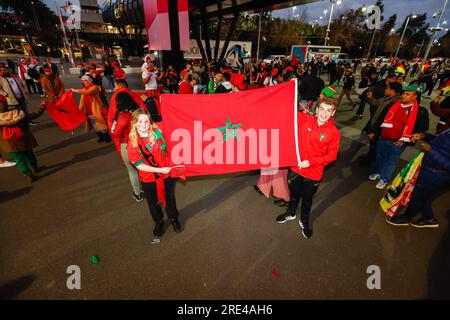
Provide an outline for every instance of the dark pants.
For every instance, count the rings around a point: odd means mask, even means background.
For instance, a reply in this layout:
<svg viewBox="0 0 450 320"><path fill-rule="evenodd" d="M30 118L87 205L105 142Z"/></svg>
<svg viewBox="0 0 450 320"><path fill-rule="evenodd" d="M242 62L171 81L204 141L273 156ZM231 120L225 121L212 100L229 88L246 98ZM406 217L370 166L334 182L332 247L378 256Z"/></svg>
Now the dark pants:
<svg viewBox="0 0 450 320"><path fill-rule="evenodd" d="M289 203L288 212L291 216L295 215L299 204L301 199L301 212L300 219L304 225L309 225L309 216L311 209L313 196L317 190L320 183L319 181L314 181L299 175L290 169L289 168L288 176L288 180L290 192L290 199Z"/></svg>
<svg viewBox="0 0 450 320"><path fill-rule="evenodd" d="M442 173L437 173L430 170L426 167L422 167L420 170L415 187L413 193L411 197L410 203L405 213L406 217L413 218L420 210L424 219L430 219L434 218L433 211L432 213L431 199L434 193L441 190L450 184L450 176L446 175L442 175Z"/></svg>
<svg viewBox="0 0 450 320"><path fill-rule="evenodd" d="M164 219L163 212L161 206L158 202L156 182L152 182L148 183L144 182L141 182L144 193L146 197L152 218L155 222L159 222ZM174 219L178 217L179 213L176 207L175 190L175 186L176 180L172 178L166 178L164 181L165 187L166 205L166 209L167 215L169 219Z"/></svg>
<svg viewBox="0 0 450 320"><path fill-rule="evenodd" d="M360 103L358 108L356 112L356 115L360 116L361 115L364 113L365 106L367 101L367 98L365 94L358 97L360 98Z"/></svg>
<svg viewBox="0 0 450 320"><path fill-rule="evenodd" d="M40 82L35 82L35 84L37 88L39 94L41 95L45 94L43 92L42 86Z"/></svg>
<svg viewBox="0 0 450 320"><path fill-rule="evenodd" d="M30 93L31 95L32 91L35 95L37 93L35 84L33 79L26 79L25 82L27 87L28 93Z"/></svg>
<svg viewBox="0 0 450 320"><path fill-rule="evenodd" d="M176 84L172 84L174 85L170 85L169 84L168 89L170 93L176 93L177 95L178 91L178 85Z"/></svg>

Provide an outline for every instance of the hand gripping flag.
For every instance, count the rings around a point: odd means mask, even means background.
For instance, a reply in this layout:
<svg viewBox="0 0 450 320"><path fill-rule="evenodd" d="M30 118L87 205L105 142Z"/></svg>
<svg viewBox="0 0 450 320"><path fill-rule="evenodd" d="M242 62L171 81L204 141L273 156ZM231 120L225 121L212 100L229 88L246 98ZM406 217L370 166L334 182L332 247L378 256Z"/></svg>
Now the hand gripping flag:
<svg viewBox="0 0 450 320"><path fill-rule="evenodd" d="M385 214L388 218L392 218L401 206L408 206L410 200L417 180L424 154L422 151L409 161L409 162L394 179L391 185L390 185L386 194L380 201L380 205Z"/></svg>
<svg viewBox="0 0 450 320"><path fill-rule="evenodd" d="M81 124L87 120L86 116L78 107L73 96L73 92L69 90L70 91L65 92L61 98L57 100L55 104L53 104L48 101L45 102L46 110L51 118L55 121L60 128L65 131L71 131L77 128Z"/></svg>
<svg viewBox="0 0 450 320"><path fill-rule="evenodd" d="M185 166L185 176L220 174L252 170L263 168L273 168L294 166L299 164L297 132L297 89L296 81L292 80L279 85L255 90L221 94L203 95L161 95L161 107L164 126L164 136L166 140L169 154L172 164Z"/></svg>

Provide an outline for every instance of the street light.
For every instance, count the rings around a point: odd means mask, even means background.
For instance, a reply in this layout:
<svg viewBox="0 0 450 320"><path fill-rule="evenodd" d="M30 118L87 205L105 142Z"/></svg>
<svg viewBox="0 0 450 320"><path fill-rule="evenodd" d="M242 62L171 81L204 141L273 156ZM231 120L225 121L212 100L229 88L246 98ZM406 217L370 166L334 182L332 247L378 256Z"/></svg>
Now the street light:
<svg viewBox="0 0 450 320"><path fill-rule="evenodd" d="M401 45L402 45L403 38L407 28L408 24L411 18L412 19L417 18L417 15L413 15L409 14L407 17L406 23L401 37L394 57L397 58L398 53Z"/></svg>
<svg viewBox="0 0 450 320"><path fill-rule="evenodd" d="M440 26L441 20L446 8L448 0L445 0L443 4L443 6L440 12L438 13L440 14L439 19L435 28L433 28L433 34L428 45L427 49L422 62L422 66L426 61L427 59L435 38L437 30L442 30L442 28ZM435 17L435 15L432 16Z"/></svg>
<svg viewBox="0 0 450 320"><path fill-rule="evenodd" d="M335 3L339 5L340 3L341 5L342 1L330 0L330 1L332 4L330 14L328 25L326 32L325 40L324 42L324 46L326 46L329 38L328 37L330 31L330 27L332 18L333 11ZM323 11L326 12L327 12L327 10Z"/></svg>

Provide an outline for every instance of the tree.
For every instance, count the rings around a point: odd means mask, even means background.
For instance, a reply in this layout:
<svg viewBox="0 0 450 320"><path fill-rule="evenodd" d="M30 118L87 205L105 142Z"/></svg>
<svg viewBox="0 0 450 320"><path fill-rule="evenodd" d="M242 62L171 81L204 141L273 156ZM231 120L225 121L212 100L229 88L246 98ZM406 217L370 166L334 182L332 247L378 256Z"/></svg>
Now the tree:
<svg viewBox="0 0 450 320"><path fill-rule="evenodd" d="M426 13L419 15L415 18L410 18L408 25L406 29L405 34L402 45L399 52L399 57L409 59L415 56L418 50L417 45L423 42L426 43L428 42L430 37L427 32L429 25L426 21ZM406 25L407 17L406 17L402 24L402 26L397 30L397 34L401 35Z"/></svg>

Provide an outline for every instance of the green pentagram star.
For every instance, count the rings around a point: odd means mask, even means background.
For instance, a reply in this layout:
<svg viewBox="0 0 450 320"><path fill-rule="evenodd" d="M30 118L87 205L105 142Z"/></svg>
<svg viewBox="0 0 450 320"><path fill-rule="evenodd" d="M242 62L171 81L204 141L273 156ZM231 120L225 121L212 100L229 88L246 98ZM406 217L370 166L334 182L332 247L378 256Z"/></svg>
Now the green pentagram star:
<svg viewBox="0 0 450 320"><path fill-rule="evenodd" d="M226 126L222 127L218 127L217 130L221 131L223 134L223 142L227 141L228 138L233 138L237 139L238 137L236 134L237 129L239 129L242 125L243 124L238 124L232 125L231 121L228 117L226 124ZM229 130L233 130L232 131L230 134Z"/></svg>

